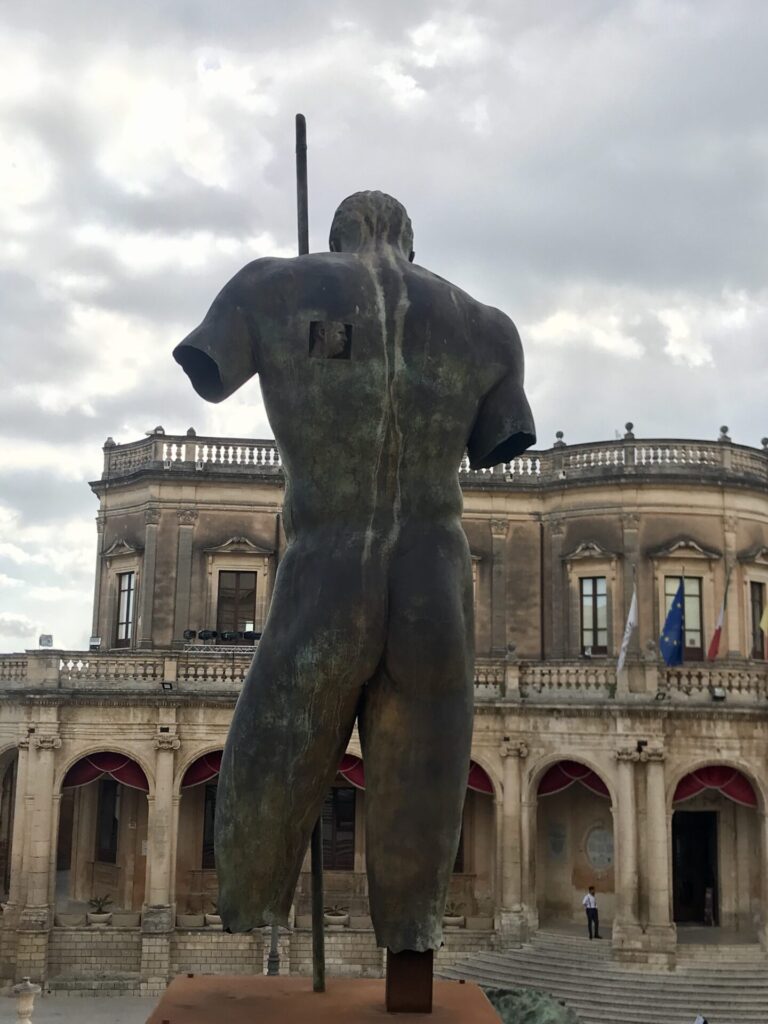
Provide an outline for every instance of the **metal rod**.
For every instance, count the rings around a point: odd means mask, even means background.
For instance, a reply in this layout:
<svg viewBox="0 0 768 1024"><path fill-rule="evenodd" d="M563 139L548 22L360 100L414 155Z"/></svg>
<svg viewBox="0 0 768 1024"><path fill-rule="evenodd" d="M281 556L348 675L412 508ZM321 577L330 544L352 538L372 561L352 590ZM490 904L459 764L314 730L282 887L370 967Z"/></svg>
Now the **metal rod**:
<svg viewBox="0 0 768 1024"><path fill-rule="evenodd" d="M296 114L296 162L297 196L298 246L299 256L309 253L308 210L307 146L306 137L306 121L304 115Z"/></svg>
<svg viewBox="0 0 768 1024"><path fill-rule="evenodd" d="M312 914L313 985L313 991L318 992L325 992L324 919L323 863L321 818L318 820L313 829L311 840Z"/></svg>
<svg viewBox="0 0 768 1024"><path fill-rule="evenodd" d="M325 992L324 916L323 866L321 821L319 818L313 829L311 839L312 942L313 966L313 991L318 992ZM304 115L297 113L295 121L296 147L297 220L298 226L298 254L303 255L309 253L307 152L306 121Z"/></svg>
<svg viewBox="0 0 768 1024"><path fill-rule="evenodd" d="M279 930L278 925L274 924L271 926L270 939L270 947L267 960L267 976L278 976L280 969L279 936Z"/></svg>

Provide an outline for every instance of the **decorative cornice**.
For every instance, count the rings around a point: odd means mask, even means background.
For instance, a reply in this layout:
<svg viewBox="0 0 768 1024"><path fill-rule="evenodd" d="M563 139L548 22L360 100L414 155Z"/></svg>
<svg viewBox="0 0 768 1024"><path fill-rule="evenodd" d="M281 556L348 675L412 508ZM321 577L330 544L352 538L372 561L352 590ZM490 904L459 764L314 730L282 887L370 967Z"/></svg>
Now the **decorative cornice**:
<svg viewBox="0 0 768 1024"><path fill-rule="evenodd" d="M506 537L508 532L509 522L507 519L493 518L490 521L490 529L494 539L502 539Z"/></svg>
<svg viewBox="0 0 768 1024"><path fill-rule="evenodd" d="M274 551L270 549L266 549L255 544L247 538L243 536L233 536L223 543L217 546L204 549L206 554L227 554L231 553L256 555L262 557L268 557L273 555Z"/></svg>
<svg viewBox="0 0 768 1024"><path fill-rule="evenodd" d="M640 761L644 763L651 762L657 763L664 762L666 758L666 754L663 748L659 747L646 747L640 755Z"/></svg>
<svg viewBox="0 0 768 1024"><path fill-rule="evenodd" d="M181 745L181 742L178 736L171 734L158 734L155 738L155 748L158 750L166 750L175 751L179 749Z"/></svg>
<svg viewBox="0 0 768 1024"><path fill-rule="evenodd" d="M134 546L129 543L123 538L118 538L102 554L102 559L109 559L124 556L135 556L141 554L142 548L138 546Z"/></svg>
<svg viewBox="0 0 768 1024"><path fill-rule="evenodd" d="M640 762L641 756L636 747L621 747L616 750L615 756L617 760L621 762Z"/></svg>
<svg viewBox="0 0 768 1024"><path fill-rule="evenodd" d="M722 556L722 552L705 548L689 536L683 536L663 545L646 551L646 556L653 559L668 557L679 557L683 553L686 557L703 558L709 560L719 560Z"/></svg>
<svg viewBox="0 0 768 1024"><path fill-rule="evenodd" d="M554 536L559 536L564 533L565 525L565 517L557 514L556 516L552 516L545 520L548 525L550 534Z"/></svg>
<svg viewBox="0 0 768 1024"><path fill-rule="evenodd" d="M61 738L56 735L37 735L32 738L34 747L40 750L55 750L60 748L62 744Z"/></svg>
<svg viewBox="0 0 768 1024"><path fill-rule="evenodd" d="M194 526L198 517L198 512L193 509L183 509L177 511L177 517L181 526Z"/></svg>
<svg viewBox="0 0 768 1024"><path fill-rule="evenodd" d="M596 540L582 542L572 551L562 556L563 561L573 561L587 559L614 560L621 556L620 555L605 548Z"/></svg>
<svg viewBox="0 0 768 1024"><path fill-rule="evenodd" d="M145 521L145 525L157 525L160 520L160 508L152 507L145 510L144 517Z"/></svg>
<svg viewBox="0 0 768 1024"><path fill-rule="evenodd" d="M758 545L745 550L738 554L737 559L740 563L758 563L768 565L768 547L762 545Z"/></svg>

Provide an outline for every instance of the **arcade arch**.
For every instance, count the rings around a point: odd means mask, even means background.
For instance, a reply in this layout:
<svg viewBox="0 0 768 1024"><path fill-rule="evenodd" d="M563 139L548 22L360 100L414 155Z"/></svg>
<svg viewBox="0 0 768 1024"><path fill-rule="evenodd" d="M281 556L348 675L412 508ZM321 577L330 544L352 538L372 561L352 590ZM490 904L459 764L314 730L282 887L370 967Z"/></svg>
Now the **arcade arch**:
<svg viewBox="0 0 768 1024"><path fill-rule="evenodd" d="M67 768L61 780L56 857L55 903L58 912L85 911L91 896L110 895L111 909L139 911L144 901L147 867L148 792L150 788L146 773L135 759L123 753L101 750L82 756Z"/></svg>
<svg viewBox="0 0 768 1024"><path fill-rule="evenodd" d="M613 919L615 907L614 840L610 790L601 775L587 764L573 760L559 760L544 768L535 781L535 893L538 924L583 922L584 915L581 901L588 886L594 885L597 891L601 921L606 923Z"/></svg>
<svg viewBox="0 0 768 1024"><path fill-rule="evenodd" d="M680 940L685 941L685 926L717 926L749 939L756 939L756 923L763 918L766 894L762 865L764 856L760 810L762 803L757 785L744 771L731 765L721 763L702 765L689 771L674 784L671 797L672 879L672 912Z"/></svg>

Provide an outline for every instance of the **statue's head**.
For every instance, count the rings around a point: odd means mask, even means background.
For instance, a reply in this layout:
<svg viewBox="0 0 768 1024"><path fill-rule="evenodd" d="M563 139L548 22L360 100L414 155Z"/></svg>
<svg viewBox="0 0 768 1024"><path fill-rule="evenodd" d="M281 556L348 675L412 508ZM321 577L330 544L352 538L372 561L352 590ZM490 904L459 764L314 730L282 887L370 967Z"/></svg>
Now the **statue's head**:
<svg viewBox="0 0 768 1024"><path fill-rule="evenodd" d="M382 245L390 245L411 261L414 257L412 225L404 206L390 195L376 191L357 192L343 200L335 213L331 228L329 243L332 252L352 252Z"/></svg>

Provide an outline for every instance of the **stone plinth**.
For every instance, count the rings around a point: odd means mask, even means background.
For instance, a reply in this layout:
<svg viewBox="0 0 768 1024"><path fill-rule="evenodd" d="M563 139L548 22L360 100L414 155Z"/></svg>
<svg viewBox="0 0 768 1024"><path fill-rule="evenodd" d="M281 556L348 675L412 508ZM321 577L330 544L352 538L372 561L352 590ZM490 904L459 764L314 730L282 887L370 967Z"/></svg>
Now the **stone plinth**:
<svg viewBox="0 0 768 1024"><path fill-rule="evenodd" d="M178 977L173 981L148 1019L147 1024L219 1024L223 1020L230 1024L362 1024L390 1019L397 1024L499 1024L500 1019L481 990L475 984L436 980L434 984L433 1011L431 1015L405 1013L387 1014L384 1008L384 981L375 979L329 979L326 993L313 993L311 979L200 975L191 977Z"/></svg>

